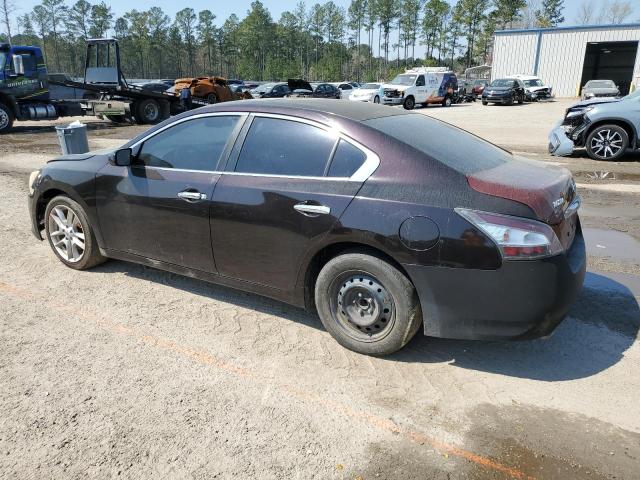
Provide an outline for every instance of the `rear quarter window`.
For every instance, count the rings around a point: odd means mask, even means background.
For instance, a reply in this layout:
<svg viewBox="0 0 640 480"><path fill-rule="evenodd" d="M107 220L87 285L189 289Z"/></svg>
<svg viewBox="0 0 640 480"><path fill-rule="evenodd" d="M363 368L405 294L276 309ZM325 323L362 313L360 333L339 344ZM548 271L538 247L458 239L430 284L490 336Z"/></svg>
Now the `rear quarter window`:
<svg viewBox="0 0 640 480"><path fill-rule="evenodd" d="M371 119L363 122L377 130L413 147L449 167L466 175L497 167L505 163L513 160L513 156L508 152L472 134L453 126L418 113L389 116Z"/></svg>

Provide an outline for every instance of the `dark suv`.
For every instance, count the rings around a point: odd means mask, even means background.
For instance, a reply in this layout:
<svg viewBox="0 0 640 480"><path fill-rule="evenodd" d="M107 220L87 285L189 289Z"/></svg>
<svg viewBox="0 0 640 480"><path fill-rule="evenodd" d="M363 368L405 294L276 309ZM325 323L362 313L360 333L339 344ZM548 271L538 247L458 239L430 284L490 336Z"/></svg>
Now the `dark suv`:
<svg viewBox="0 0 640 480"><path fill-rule="evenodd" d="M484 88L482 95L482 105L488 105L488 103L499 103L508 105L512 105L516 101L520 104L524 103L525 99L525 87L521 80L517 79L510 79L505 78L494 80L491 84Z"/></svg>

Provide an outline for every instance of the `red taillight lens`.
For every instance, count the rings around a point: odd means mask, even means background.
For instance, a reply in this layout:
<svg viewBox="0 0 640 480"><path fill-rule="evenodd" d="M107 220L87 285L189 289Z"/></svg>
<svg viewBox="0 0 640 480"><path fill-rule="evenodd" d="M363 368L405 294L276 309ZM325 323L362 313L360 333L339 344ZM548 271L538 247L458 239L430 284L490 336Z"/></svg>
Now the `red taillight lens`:
<svg viewBox="0 0 640 480"><path fill-rule="evenodd" d="M553 256L562 253L564 250L555 233L550 226L544 223L524 218L460 208L456 208L455 211L491 238L499 248L504 259L517 260L535 259Z"/></svg>

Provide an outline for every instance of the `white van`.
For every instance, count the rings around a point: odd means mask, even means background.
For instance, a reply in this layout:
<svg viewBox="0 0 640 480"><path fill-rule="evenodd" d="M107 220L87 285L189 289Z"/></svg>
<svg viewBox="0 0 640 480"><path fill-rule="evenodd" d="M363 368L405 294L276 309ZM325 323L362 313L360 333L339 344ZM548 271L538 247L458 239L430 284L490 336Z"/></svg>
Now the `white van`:
<svg viewBox="0 0 640 480"><path fill-rule="evenodd" d="M382 85L383 93L382 104L391 105L403 105L405 109L412 110L416 104L421 104L425 107L430 104L440 104L447 107L451 106L457 87L457 78L454 72L442 67L417 67L397 76L390 82Z"/></svg>

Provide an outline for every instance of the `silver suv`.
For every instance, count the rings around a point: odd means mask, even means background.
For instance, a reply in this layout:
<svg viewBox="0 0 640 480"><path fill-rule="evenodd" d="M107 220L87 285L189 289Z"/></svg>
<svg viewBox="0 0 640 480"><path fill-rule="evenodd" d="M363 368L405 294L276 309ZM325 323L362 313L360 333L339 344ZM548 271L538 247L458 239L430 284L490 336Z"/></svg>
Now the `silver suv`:
<svg viewBox="0 0 640 480"><path fill-rule="evenodd" d="M549 152L554 155L561 156L569 155L577 148L584 147L591 159L615 161L622 157L628 149L640 149L640 143L638 136L640 129L640 89L620 99L595 99L580 102L568 109L564 119L556 125L549 135Z"/></svg>

